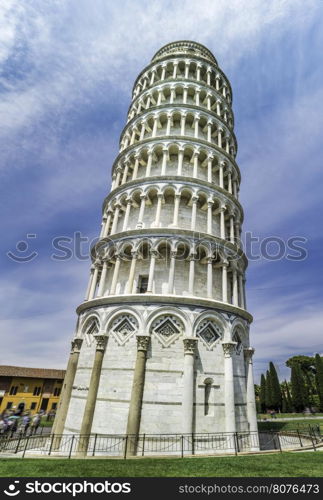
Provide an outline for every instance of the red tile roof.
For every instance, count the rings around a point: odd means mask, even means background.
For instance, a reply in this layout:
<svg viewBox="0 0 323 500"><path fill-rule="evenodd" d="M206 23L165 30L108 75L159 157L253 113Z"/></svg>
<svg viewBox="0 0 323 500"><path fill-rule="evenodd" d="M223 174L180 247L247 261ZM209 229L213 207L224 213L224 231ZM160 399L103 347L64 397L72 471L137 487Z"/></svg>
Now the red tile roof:
<svg viewBox="0 0 323 500"><path fill-rule="evenodd" d="M34 368L15 366L0 365L0 376L7 377L24 377L33 378L56 379L63 379L65 375L65 370L50 369L40 368Z"/></svg>

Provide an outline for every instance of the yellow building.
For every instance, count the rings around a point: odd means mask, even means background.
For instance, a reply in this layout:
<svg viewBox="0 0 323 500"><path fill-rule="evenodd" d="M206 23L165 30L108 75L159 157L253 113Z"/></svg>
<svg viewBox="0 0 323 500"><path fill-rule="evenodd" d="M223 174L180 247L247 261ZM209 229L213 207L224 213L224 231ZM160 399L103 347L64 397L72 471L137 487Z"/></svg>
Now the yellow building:
<svg viewBox="0 0 323 500"><path fill-rule="evenodd" d="M28 410L31 414L36 413L42 410L45 412L55 412L57 407L65 374L65 370L22 367L0 365L0 414L7 410L12 410L16 411L21 408L24 412Z"/></svg>

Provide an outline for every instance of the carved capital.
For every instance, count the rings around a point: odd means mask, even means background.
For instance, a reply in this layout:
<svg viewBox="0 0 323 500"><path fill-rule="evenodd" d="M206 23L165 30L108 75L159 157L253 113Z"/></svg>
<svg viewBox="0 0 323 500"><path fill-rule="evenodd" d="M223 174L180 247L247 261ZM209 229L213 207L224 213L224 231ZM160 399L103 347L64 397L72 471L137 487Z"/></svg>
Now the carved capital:
<svg viewBox="0 0 323 500"><path fill-rule="evenodd" d="M94 337L96 341L97 345L96 346L96 350L100 351L104 351L105 349L108 338L108 335L104 333L97 333L99 334L95 334Z"/></svg>
<svg viewBox="0 0 323 500"><path fill-rule="evenodd" d="M188 337L183 339L184 347L184 354L187 355L194 355L198 340L197 338Z"/></svg>
<svg viewBox="0 0 323 500"><path fill-rule="evenodd" d="M244 355L246 362L252 363L253 353L254 355L255 349L251 347L250 347L243 349Z"/></svg>
<svg viewBox="0 0 323 500"><path fill-rule="evenodd" d="M136 340L137 338L137 350L140 351L147 351L149 344L150 340L150 336L146 335L137 335Z"/></svg>
<svg viewBox="0 0 323 500"><path fill-rule="evenodd" d="M222 346L224 351L225 358L226 356L228 358L232 356L235 350L235 348L237 344L237 342L222 342Z"/></svg>
<svg viewBox="0 0 323 500"><path fill-rule="evenodd" d="M71 353L79 353L83 342L83 339L81 338L74 338L71 343Z"/></svg>

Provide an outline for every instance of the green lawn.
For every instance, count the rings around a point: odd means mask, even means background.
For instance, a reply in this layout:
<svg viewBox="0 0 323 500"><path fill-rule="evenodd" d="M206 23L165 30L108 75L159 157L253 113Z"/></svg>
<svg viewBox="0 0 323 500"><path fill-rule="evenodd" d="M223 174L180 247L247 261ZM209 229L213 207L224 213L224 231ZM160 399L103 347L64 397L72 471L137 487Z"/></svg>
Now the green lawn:
<svg viewBox="0 0 323 500"><path fill-rule="evenodd" d="M302 414L304 413L277 413L276 416L278 418L296 418L300 419L303 418L316 417L320 416L323 417L323 413L308 414L308 413ZM258 414L256 418L261 419L267 418L265 419L271 420L271 418L270 414Z"/></svg>
<svg viewBox="0 0 323 500"><path fill-rule="evenodd" d="M280 454L220 457L168 458L150 458L125 460L111 459L90 459L86 460L74 459L4 459L0 461L0 476L11 477L25 476L30 477L107 477L149 477L147 476L158 477L164 476L169 477L241 477L245 476L272 477L323 477L323 452L290 453L286 452Z"/></svg>
<svg viewBox="0 0 323 500"><path fill-rule="evenodd" d="M293 430L297 429L304 430L308 430L310 425L312 427L316 426L320 426L321 432L323 435L323 419L312 419L307 421L300 419L299 420L295 419L287 421L277 421L274 419L271 420L263 421L262 422L258 421L258 430L266 430L270 429L279 431L280 430Z"/></svg>

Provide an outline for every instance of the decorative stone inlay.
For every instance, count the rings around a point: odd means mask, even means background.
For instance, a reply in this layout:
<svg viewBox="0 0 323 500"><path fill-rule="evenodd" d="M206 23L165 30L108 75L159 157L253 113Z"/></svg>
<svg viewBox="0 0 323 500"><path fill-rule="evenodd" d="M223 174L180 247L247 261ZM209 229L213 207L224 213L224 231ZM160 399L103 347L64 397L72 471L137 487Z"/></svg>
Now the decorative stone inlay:
<svg viewBox="0 0 323 500"><path fill-rule="evenodd" d="M149 345L150 337L150 336L143 335L139 335L135 338L137 338L137 350L140 351L147 351Z"/></svg>
<svg viewBox="0 0 323 500"><path fill-rule="evenodd" d="M183 339L184 347L184 354L187 355L194 355L198 340L197 338L185 338Z"/></svg>
<svg viewBox="0 0 323 500"><path fill-rule="evenodd" d="M110 332L112 333L114 337L117 341L119 345L124 345L137 330L138 332L138 323L134 316L127 314L123 314L117 317L113 322L111 326Z"/></svg>
<svg viewBox="0 0 323 500"><path fill-rule="evenodd" d="M207 349L212 350L215 344L221 337L222 333L220 329L213 321L207 319L202 321L198 327L197 332L198 337L200 337L202 341L207 348Z"/></svg>
<svg viewBox="0 0 323 500"><path fill-rule="evenodd" d="M153 323L152 327L152 331L159 341L164 347L170 346L173 342L179 338L183 331L183 326L176 317L171 315L161 316Z"/></svg>
<svg viewBox="0 0 323 500"><path fill-rule="evenodd" d="M84 337L88 346L91 346L93 342L93 336L97 333L99 332L99 323L97 318L92 318L92 320L87 323L86 322L86 327L84 333Z"/></svg>

